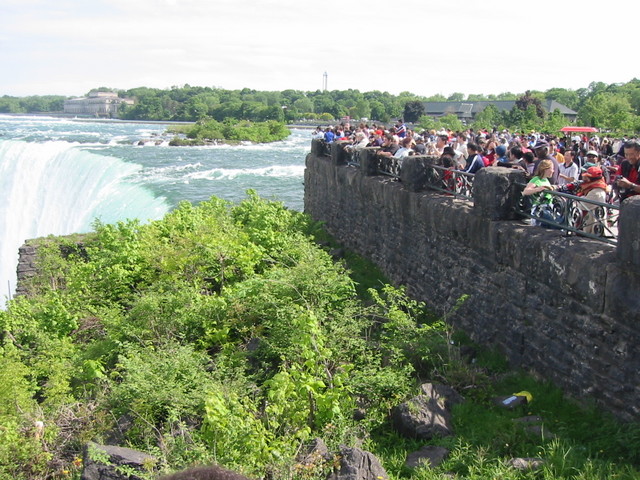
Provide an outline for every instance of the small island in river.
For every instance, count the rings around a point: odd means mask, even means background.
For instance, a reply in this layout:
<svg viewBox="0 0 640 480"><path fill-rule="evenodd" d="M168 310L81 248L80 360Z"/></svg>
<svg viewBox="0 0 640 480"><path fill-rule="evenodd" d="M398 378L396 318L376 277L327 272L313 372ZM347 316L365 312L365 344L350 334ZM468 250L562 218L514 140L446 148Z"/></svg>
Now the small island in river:
<svg viewBox="0 0 640 480"><path fill-rule="evenodd" d="M211 119L198 122L192 125L177 125L169 127L167 132L176 136L168 143L172 146L192 146L226 144L237 144L241 142L267 143L282 140L288 137L291 132L284 123L271 120L262 122L240 121L230 119L220 122Z"/></svg>

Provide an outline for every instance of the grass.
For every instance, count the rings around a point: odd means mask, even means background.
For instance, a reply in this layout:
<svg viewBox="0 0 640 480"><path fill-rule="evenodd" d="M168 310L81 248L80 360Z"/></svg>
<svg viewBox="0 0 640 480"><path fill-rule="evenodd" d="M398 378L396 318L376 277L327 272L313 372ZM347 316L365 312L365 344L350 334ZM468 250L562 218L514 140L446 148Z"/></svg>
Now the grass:
<svg viewBox="0 0 640 480"><path fill-rule="evenodd" d="M363 447L379 457L391 479L434 480L454 479L537 480L640 480L640 423L624 424L591 404L580 403L565 396L561 390L548 382L540 381L525 372L511 371L505 357L498 352L471 343L463 332L452 332L451 339L455 345L472 347L475 354L473 362L463 359L456 348L451 349L452 354L442 356L441 362L429 375L419 371L424 381L445 383L455 387L468 401L453 408L455 436L431 440L427 442L405 438L394 432L389 422L378 426L364 442ZM376 288L388 281L378 267L348 250L344 250L343 259L362 297L367 298L367 288ZM451 450L448 458L437 468L422 467L413 470L405 466L406 456L426 444L443 446ZM525 390L533 395L532 403L510 410L497 406L491 398L508 395ZM535 470L518 470L508 463L516 457L543 459L543 465ZM523 423L515 419L538 415L542 422ZM331 249L337 246L331 239L325 239Z"/></svg>
<svg viewBox="0 0 640 480"><path fill-rule="evenodd" d="M483 392L467 391L467 401L454 407L453 412L455 436L422 442L404 438L394 432L388 424L375 430L365 446L380 458L392 479L432 480L457 478L461 479L540 480L597 480L610 479L625 480L640 479L640 424L622 424L611 416L593 407L583 406L563 395L562 391L548 383L538 381L523 372L509 372L496 375L485 369L483 374L492 380L482 386ZM424 467L409 469L404 464L407 455L426 444L442 446L450 450L450 454L443 464L435 468ZM497 405L488 397L509 395L523 390L530 392L533 396L532 403L510 410ZM509 460L517 457L542 459L543 463L539 469L521 471L510 465ZM529 430L532 424L515 420L526 416L538 416L542 418L537 430Z"/></svg>

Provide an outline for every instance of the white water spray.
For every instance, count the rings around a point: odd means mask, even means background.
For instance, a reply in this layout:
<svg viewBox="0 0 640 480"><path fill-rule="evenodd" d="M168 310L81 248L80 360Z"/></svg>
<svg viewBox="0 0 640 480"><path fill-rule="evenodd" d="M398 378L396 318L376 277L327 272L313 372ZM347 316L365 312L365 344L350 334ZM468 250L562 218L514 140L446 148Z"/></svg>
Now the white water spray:
<svg viewBox="0 0 640 480"><path fill-rule="evenodd" d="M79 145L61 141L40 143L9 140L0 141L0 285L7 286L10 296L15 289L18 248L28 239L49 235L61 235L90 231L92 221L97 218L106 223L111 223L129 218L138 218L142 221L160 218L169 210L164 198L156 198L146 189L129 181L129 177L140 169L139 165L124 162L114 157L103 156L85 151Z"/></svg>

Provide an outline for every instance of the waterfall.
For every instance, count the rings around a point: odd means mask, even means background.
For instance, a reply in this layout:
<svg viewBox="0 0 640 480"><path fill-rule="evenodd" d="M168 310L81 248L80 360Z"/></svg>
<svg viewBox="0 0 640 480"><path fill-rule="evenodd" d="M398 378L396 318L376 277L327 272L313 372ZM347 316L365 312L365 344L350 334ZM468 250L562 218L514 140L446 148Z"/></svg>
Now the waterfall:
<svg viewBox="0 0 640 480"><path fill-rule="evenodd" d="M79 144L60 141L52 141L40 143L11 140L0 140L0 287L2 291L1 299L15 292L18 249L27 239L50 235L61 235L90 231L92 221L97 218L106 223L111 223L129 218L137 218L144 221L160 218L169 210L164 198L156 198L151 192L132 180L132 176L141 169L140 165L124 162L118 158L101 155L87 151ZM0 308L5 303L0 300Z"/></svg>

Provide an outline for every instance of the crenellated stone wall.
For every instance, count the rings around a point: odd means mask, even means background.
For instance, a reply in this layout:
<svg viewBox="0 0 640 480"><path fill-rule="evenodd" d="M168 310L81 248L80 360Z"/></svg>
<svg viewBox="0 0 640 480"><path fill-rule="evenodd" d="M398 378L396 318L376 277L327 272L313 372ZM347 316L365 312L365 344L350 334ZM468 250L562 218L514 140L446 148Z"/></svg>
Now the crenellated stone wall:
<svg viewBox="0 0 640 480"><path fill-rule="evenodd" d="M517 195L513 184L524 180L519 172L498 167L482 169L475 177L473 203L426 190L420 176L426 157L410 157L404 160L400 182L375 174L371 166L373 149L364 149L360 167L346 166L341 144L332 145L331 156L323 156L321 144L315 141L306 160L305 181L305 211L315 219L325 222L327 228L341 243L375 262L396 285L405 285L410 296L425 302L439 314L450 313L449 321L481 344L501 350L514 367L521 367L553 382L575 397L589 396L623 419L640 420L640 333L640 197L627 200L621 211L619 242L617 247L600 242L528 225L516 219L513 208ZM463 295L467 297L460 309L451 314L452 308Z"/></svg>

